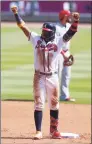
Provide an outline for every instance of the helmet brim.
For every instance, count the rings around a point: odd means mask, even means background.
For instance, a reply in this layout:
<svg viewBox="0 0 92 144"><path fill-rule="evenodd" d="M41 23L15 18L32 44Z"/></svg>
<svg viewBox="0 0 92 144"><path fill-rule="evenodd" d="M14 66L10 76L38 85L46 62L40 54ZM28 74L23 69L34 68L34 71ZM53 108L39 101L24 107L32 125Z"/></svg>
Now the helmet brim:
<svg viewBox="0 0 92 144"><path fill-rule="evenodd" d="M43 30L48 31L53 31L50 29L46 28L42 28Z"/></svg>

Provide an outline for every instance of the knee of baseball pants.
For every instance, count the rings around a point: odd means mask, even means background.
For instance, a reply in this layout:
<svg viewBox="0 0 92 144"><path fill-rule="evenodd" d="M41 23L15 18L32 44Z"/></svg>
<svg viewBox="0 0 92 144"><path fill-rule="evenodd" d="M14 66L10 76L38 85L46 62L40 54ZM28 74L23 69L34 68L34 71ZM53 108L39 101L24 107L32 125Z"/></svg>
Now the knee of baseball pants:
<svg viewBox="0 0 92 144"><path fill-rule="evenodd" d="M53 91L50 91L49 94L48 98L49 106L50 110L58 110L59 108L59 85L58 87L53 89Z"/></svg>
<svg viewBox="0 0 92 144"><path fill-rule="evenodd" d="M35 77L35 82L34 82L34 109L40 111L43 110L45 104L45 99L46 99L46 90L44 85L43 79L41 79L39 80L39 78L38 77ZM38 79L39 81L37 82L37 79ZM37 79L36 79L37 78Z"/></svg>
<svg viewBox="0 0 92 144"><path fill-rule="evenodd" d="M34 109L40 111L42 111L44 109L45 101L44 97L36 96L35 95L34 105Z"/></svg>
<svg viewBox="0 0 92 144"><path fill-rule="evenodd" d="M51 98L51 101L49 105L51 111L52 110L58 110L59 108L59 99L53 98Z"/></svg>

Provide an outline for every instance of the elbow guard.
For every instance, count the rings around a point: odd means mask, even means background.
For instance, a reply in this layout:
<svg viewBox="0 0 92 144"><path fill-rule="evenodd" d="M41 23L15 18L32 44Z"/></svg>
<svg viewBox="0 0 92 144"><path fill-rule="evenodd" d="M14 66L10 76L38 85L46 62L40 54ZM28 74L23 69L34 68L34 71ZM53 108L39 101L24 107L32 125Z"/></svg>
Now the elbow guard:
<svg viewBox="0 0 92 144"><path fill-rule="evenodd" d="M78 23L76 20L74 23L73 21L73 23L67 32L64 34L63 39L65 42L69 41L77 31Z"/></svg>
<svg viewBox="0 0 92 144"><path fill-rule="evenodd" d="M17 24L20 28L24 25L25 25L25 23L22 19L18 14L17 12L15 15L14 13Z"/></svg>

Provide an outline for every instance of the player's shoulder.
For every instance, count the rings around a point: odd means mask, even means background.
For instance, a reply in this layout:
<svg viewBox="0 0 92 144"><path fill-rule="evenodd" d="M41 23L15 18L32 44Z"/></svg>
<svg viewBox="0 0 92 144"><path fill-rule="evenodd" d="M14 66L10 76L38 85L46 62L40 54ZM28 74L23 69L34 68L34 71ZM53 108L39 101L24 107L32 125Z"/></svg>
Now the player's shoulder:
<svg viewBox="0 0 92 144"><path fill-rule="evenodd" d="M29 36L29 41L35 41L39 39L40 37L40 35L35 32L32 31Z"/></svg>
<svg viewBox="0 0 92 144"><path fill-rule="evenodd" d="M57 23L56 25L56 29L61 29L65 28L65 25L61 24L62 23ZM66 25L67 29L68 28L72 25L71 24L67 22Z"/></svg>
<svg viewBox="0 0 92 144"><path fill-rule="evenodd" d="M65 27L62 25L58 23L57 25L56 23L56 35L59 36L63 35L65 30Z"/></svg>
<svg viewBox="0 0 92 144"><path fill-rule="evenodd" d="M62 35L60 34L61 30L61 27L59 23L57 23L55 24L56 30L56 35L58 36Z"/></svg>
<svg viewBox="0 0 92 144"><path fill-rule="evenodd" d="M40 35L39 34L35 32L31 32L31 37L34 39L39 39L40 37Z"/></svg>
<svg viewBox="0 0 92 144"><path fill-rule="evenodd" d="M33 36L38 36L38 34L36 32L32 31L31 34Z"/></svg>
<svg viewBox="0 0 92 144"><path fill-rule="evenodd" d="M61 27L63 26L59 23L55 23L57 24L54 26L56 26L56 30L59 29L63 28Z"/></svg>

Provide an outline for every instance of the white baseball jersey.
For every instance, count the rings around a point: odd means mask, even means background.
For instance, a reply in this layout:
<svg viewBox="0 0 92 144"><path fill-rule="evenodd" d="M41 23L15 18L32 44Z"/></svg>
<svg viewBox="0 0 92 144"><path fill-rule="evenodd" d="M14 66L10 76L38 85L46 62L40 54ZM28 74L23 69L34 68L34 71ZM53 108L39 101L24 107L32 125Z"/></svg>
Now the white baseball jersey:
<svg viewBox="0 0 92 144"><path fill-rule="evenodd" d="M56 35L55 39L51 42L51 41L47 43L43 40L41 39L40 35L36 34L38 33L32 32L31 33L29 37L29 39L32 43L34 50L34 66L35 70L42 72L56 72L58 69L58 62L57 58L59 53L60 55L60 52L64 46L65 43L63 41L62 36L57 37Z"/></svg>
<svg viewBox="0 0 92 144"><path fill-rule="evenodd" d="M63 36L70 27L71 26L70 23L66 23L66 26L65 26L61 24L57 24L56 27L56 35L59 36ZM64 46L63 44L63 49L66 50L68 49L69 51L70 45L70 41L68 41Z"/></svg>
<svg viewBox="0 0 92 144"><path fill-rule="evenodd" d="M62 70L62 57L63 56L59 55L58 60L58 69L60 84L60 99L64 100L68 98L69 98L70 95L69 90L69 85L71 74L71 67L69 66L64 66ZM61 24L59 25L58 23L56 26L56 34L57 36L61 36L65 34L68 29L69 29L71 25L68 23L66 23L66 26L65 26ZM68 57L70 54L70 50L69 52L70 46L70 41L68 41L63 47L63 48L65 51L65 55Z"/></svg>

